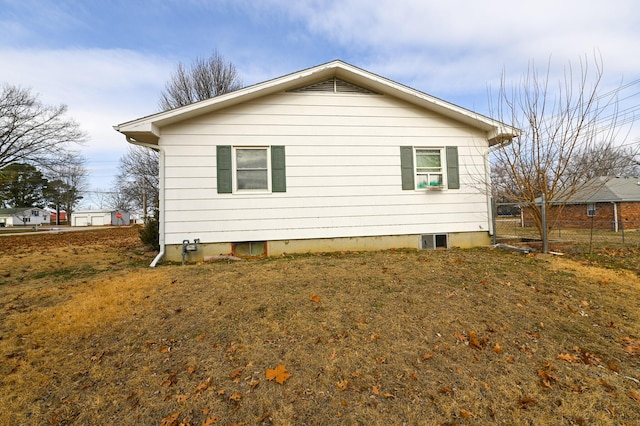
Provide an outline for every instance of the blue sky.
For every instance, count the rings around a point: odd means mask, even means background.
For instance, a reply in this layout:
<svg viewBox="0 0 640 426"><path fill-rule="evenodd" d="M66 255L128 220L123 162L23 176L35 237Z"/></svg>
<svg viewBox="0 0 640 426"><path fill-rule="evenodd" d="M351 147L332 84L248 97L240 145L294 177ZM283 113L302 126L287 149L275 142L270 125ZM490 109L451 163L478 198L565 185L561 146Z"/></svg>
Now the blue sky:
<svg viewBox="0 0 640 426"><path fill-rule="evenodd" d="M503 72L508 81L520 78L531 62L544 67L550 59L553 76L559 78L569 62L575 66L595 52L603 58L606 88L635 81L621 95L626 98L624 109L631 112L640 102L640 16L636 0L618 0L587 2L583 0L459 1L407 0L62 0L0 0L0 82L30 88L49 104L68 104L70 116L76 119L92 138L81 150L89 161L91 189L110 190L119 160L128 147L123 137L112 129L114 125L156 112L160 93L178 61L188 64L197 57L206 57L215 49L236 66L246 86L336 59L341 60L480 113L488 114L488 89L497 90ZM631 128L631 142L635 143L640 125Z"/></svg>

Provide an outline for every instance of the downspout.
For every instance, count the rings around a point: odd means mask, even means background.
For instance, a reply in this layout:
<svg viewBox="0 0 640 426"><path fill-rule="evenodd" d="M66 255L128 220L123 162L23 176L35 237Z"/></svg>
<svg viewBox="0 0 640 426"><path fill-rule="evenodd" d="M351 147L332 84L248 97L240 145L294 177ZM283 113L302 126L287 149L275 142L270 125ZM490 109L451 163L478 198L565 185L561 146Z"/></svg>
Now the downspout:
<svg viewBox="0 0 640 426"><path fill-rule="evenodd" d="M490 162L489 157L490 149L487 149L484 154L484 158L485 180L486 184L485 186L487 201L488 213L489 211L488 225L489 235L493 236L495 241L495 231L494 227L495 221L495 216L496 212L494 211L495 201L492 196L492 186L490 170Z"/></svg>
<svg viewBox="0 0 640 426"><path fill-rule="evenodd" d="M619 228L618 215L617 207L617 203L613 202L612 205L613 203L614 225L614 232L618 232Z"/></svg>
<svg viewBox="0 0 640 426"><path fill-rule="evenodd" d="M165 256L165 225L164 210L165 196L164 191L165 187L164 178L165 170L164 172L165 154L163 149L158 146L140 142L129 136L126 136L126 139L129 143L150 148L159 152L159 228L159 244L160 250L158 254L154 259L149 266L152 267L156 267L157 263Z"/></svg>

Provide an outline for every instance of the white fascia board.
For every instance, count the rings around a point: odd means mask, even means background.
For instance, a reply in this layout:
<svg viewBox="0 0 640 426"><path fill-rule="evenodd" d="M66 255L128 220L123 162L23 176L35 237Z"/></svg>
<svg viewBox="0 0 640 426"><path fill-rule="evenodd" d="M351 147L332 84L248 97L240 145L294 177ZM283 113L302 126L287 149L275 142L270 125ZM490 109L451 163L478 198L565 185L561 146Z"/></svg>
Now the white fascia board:
<svg viewBox="0 0 640 426"><path fill-rule="evenodd" d="M331 62L257 84L209 99L121 124L114 127L119 132L145 143L157 144L161 127L224 108L260 97L298 87L335 76L363 85L381 93L403 100L482 130L486 132L491 145L497 144L514 137L518 134L517 130L500 122L377 75L338 60Z"/></svg>

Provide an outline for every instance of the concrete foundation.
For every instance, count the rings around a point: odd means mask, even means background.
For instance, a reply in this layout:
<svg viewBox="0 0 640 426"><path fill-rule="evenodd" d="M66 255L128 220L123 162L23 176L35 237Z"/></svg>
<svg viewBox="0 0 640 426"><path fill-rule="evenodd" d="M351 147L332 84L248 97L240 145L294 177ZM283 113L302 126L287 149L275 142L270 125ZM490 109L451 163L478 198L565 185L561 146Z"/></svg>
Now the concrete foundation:
<svg viewBox="0 0 640 426"><path fill-rule="evenodd" d="M396 236L381 236L294 240L279 240L269 241L265 244L266 248L265 256L280 256L284 254L292 254L349 251L372 251L392 249L421 249L421 235L400 235ZM491 239L487 231L481 232L453 233L447 234L449 248L468 248L486 246L491 245ZM203 243L198 244L198 250L194 252L188 252L185 258L186 262L194 262L203 261L205 257L212 256L237 254L234 248L234 244L246 244L244 243ZM166 245L165 261L182 262L182 245Z"/></svg>

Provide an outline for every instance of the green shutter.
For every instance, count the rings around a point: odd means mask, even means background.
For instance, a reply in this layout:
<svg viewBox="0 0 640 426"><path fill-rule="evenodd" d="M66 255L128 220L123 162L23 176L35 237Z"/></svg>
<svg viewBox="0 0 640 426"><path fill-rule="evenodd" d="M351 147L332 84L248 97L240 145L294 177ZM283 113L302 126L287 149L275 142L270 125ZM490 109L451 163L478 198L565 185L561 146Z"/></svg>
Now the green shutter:
<svg viewBox="0 0 640 426"><path fill-rule="evenodd" d="M217 146L216 158L217 160L217 193L232 193L232 151L231 146Z"/></svg>
<svg viewBox="0 0 640 426"><path fill-rule="evenodd" d="M459 189L460 187L459 173L458 150L456 146L447 146L446 149L447 178L447 185L448 189Z"/></svg>
<svg viewBox="0 0 640 426"><path fill-rule="evenodd" d="M271 158L272 180L272 192L286 192L286 174L285 151L285 146L271 146Z"/></svg>
<svg viewBox="0 0 640 426"><path fill-rule="evenodd" d="M402 187L403 190L415 190L415 175L413 161L413 146L400 146L401 160L401 165Z"/></svg>

